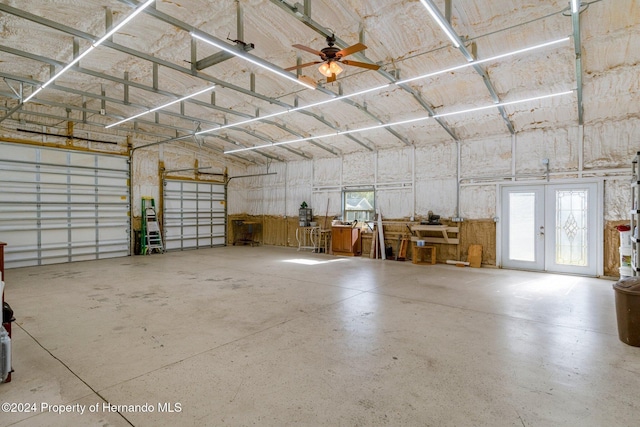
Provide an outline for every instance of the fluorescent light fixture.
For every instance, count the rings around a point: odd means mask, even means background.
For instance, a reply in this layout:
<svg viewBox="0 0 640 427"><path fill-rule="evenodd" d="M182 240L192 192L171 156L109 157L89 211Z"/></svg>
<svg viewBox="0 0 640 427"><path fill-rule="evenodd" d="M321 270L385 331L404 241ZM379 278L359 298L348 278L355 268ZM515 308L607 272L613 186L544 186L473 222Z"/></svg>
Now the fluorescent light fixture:
<svg viewBox="0 0 640 427"><path fill-rule="evenodd" d="M376 91L393 85L390 83L384 85L360 91L352 94L344 95L315 103L304 106L297 107L276 113L268 114L270 115L261 116L235 123L220 126L195 133L198 135L213 132L228 128L241 126L250 123L286 114L297 111L304 110L321 105L352 97L374 91Z"/></svg>
<svg viewBox="0 0 640 427"><path fill-rule="evenodd" d="M457 35L455 36L448 22L447 23L438 11L437 13L432 5L428 2L424 0L419 0L427 10L432 17L445 33L452 42L457 49L460 45Z"/></svg>
<svg viewBox="0 0 640 427"><path fill-rule="evenodd" d="M117 25L110 30L101 38L96 42L95 42L86 50L75 58L60 71L43 84L24 100L21 102L24 104L28 102L38 93L75 65L84 57L114 34L156 0L148 0L137 8Z"/></svg>
<svg viewBox="0 0 640 427"><path fill-rule="evenodd" d="M562 43L570 40L569 36L561 39L560 39L525 48L484 59L465 63L461 65L399 81L382 85L350 94L344 95L307 105L293 108L266 116L258 117L238 122L200 131L196 135L204 134L228 128L241 126L247 124L261 120L286 114L297 111L304 110L342 100L347 99L368 93L385 89L393 85L398 85L421 79L427 78L484 63L527 52Z"/></svg>
<svg viewBox="0 0 640 427"><path fill-rule="evenodd" d="M214 86L208 87L197 92L183 97L179 99L170 102L154 108L135 115L119 121L114 123L104 127L106 128L110 128L147 114L153 112L180 102L206 92L213 90L215 88L215 84Z"/></svg>
<svg viewBox="0 0 640 427"><path fill-rule="evenodd" d="M265 62L260 61L259 58L254 59L249 55L236 49L230 47L224 43L215 41L208 37L200 35L194 31L190 34L195 38L216 47L224 51L234 55L271 72L277 74L294 82L310 89L315 90L315 86L309 84L303 81L298 79L292 74L280 69L276 68Z"/></svg>
<svg viewBox="0 0 640 427"><path fill-rule="evenodd" d="M552 41L506 53L483 59L465 63L460 65L430 73L398 81L394 84L402 84L417 80L436 76L437 75L444 74L484 63L498 60L507 57L528 52L561 43L569 41L571 37L566 37L564 38Z"/></svg>
<svg viewBox="0 0 640 427"><path fill-rule="evenodd" d="M574 14L578 12L579 10L580 4L580 0L571 0L571 10Z"/></svg>
<svg viewBox="0 0 640 427"><path fill-rule="evenodd" d="M479 111L493 108L502 106L506 106L528 102L545 99L561 96L567 95L573 93L573 90L544 95L520 100L506 102L502 102L480 107L473 108L464 110L438 114L431 117L435 118L439 118Z"/></svg>
<svg viewBox="0 0 640 427"><path fill-rule="evenodd" d="M327 134L268 144L224 151L224 155L243 151L248 151L295 143L315 139L320 139L358 132L362 132L370 130L422 121L432 119L457 115L505 106L513 105L572 94L574 90L566 91L518 100L491 104L486 106L478 107L457 111L447 113L437 114L433 116L427 116L374 126L357 129L336 132Z"/></svg>

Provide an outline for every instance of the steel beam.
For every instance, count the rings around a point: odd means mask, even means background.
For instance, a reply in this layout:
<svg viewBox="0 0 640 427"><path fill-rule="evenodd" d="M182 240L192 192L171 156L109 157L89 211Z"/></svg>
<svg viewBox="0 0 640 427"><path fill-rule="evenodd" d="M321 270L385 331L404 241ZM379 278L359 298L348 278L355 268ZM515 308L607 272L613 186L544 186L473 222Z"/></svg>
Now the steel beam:
<svg viewBox="0 0 640 427"><path fill-rule="evenodd" d="M577 91L577 95L578 119L579 125L584 125L583 84L583 72L581 46L580 10L580 5L579 3L577 12L572 14L573 37L574 41L575 60Z"/></svg>
<svg viewBox="0 0 640 427"><path fill-rule="evenodd" d="M484 69L480 65L474 64L473 67L476 72L482 77L483 81L489 92L495 104L496 103L500 103L501 101L489 77ZM443 16L438 8L432 0L422 0L431 6L433 10L448 27L448 29L457 39L462 41L447 19ZM511 135L515 134L515 130L503 106L497 106L498 109ZM460 43L458 48L465 58L470 62L476 59L472 53L466 48L463 43Z"/></svg>
<svg viewBox="0 0 640 427"><path fill-rule="evenodd" d="M269 0L274 4L278 6L313 30L325 37L333 35L333 32L312 19L309 15L303 14L296 6L292 6L281 0ZM413 96L420 106L426 110L429 116L434 116L435 112L428 102L423 99L421 95L407 84L400 84L398 86ZM453 130L447 125L445 121L440 118L435 118L436 122L455 140L459 139ZM377 70L377 72L392 83L396 83L398 79L382 68ZM358 59L366 62L373 63L370 59L365 56L361 51L352 55ZM344 48L350 45L338 37L336 37L336 45ZM400 139L406 144L406 139ZM386 129L391 132L390 128L387 127Z"/></svg>

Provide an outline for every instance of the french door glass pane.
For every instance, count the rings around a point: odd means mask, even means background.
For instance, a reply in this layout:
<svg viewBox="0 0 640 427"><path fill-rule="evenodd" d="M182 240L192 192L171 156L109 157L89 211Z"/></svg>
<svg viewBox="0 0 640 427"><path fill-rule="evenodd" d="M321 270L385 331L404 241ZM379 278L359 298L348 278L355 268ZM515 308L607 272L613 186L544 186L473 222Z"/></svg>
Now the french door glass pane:
<svg viewBox="0 0 640 427"><path fill-rule="evenodd" d="M535 224L535 193L509 193L509 246L509 259L514 260L535 262L535 239L536 235Z"/></svg>
<svg viewBox="0 0 640 427"><path fill-rule="evenodd" d="M556 193L556 220L555 235L556 239L555 252L556 264L579 266L586 266L588 262L588 241L587 224L588 190L558 190Z"/></svg>

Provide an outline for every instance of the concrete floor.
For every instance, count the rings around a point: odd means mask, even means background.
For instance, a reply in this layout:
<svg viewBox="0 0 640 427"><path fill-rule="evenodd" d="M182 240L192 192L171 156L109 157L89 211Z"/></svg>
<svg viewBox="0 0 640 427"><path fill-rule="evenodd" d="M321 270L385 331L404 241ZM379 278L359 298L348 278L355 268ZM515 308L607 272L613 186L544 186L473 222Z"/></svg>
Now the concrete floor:
<svg viewBox="0 0 640 427"><path fill-rule="evenodd" d="M0 425L35 426L216 426L220 425L307 426L636 426L640 412L640 350L618 341L612 281L587 278L482 268L476 269L329 256L273 247L229 247L223 248L8 270L6 297L15 310L13 382L0 385L0 402L30 403L35 412L0 414ZM65 403L73 413L45 412ZM114 412L112 405L141 405Z"/></svg>

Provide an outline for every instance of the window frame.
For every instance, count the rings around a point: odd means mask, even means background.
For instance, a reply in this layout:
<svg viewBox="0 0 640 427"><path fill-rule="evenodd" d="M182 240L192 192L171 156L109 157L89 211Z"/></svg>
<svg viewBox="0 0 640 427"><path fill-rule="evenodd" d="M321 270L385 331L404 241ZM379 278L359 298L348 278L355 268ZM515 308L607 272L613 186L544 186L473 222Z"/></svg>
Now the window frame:
<svg viewBox="0 0 640 427"><path fill-rule="evenodd" d="M374 187L359 187L357 188L343 188L341 197L342 201L342 220L348 222L352 222L356 220L359 222L369 222L375 220L376 209L375 205L376 195ZM371 209L347 209L348 204L347 203L348 196L354 193L372 193L370 197L371 198L363 196L362 199L365 199L371 205ZM363 213L368 213L365 219Z"/></svg>

